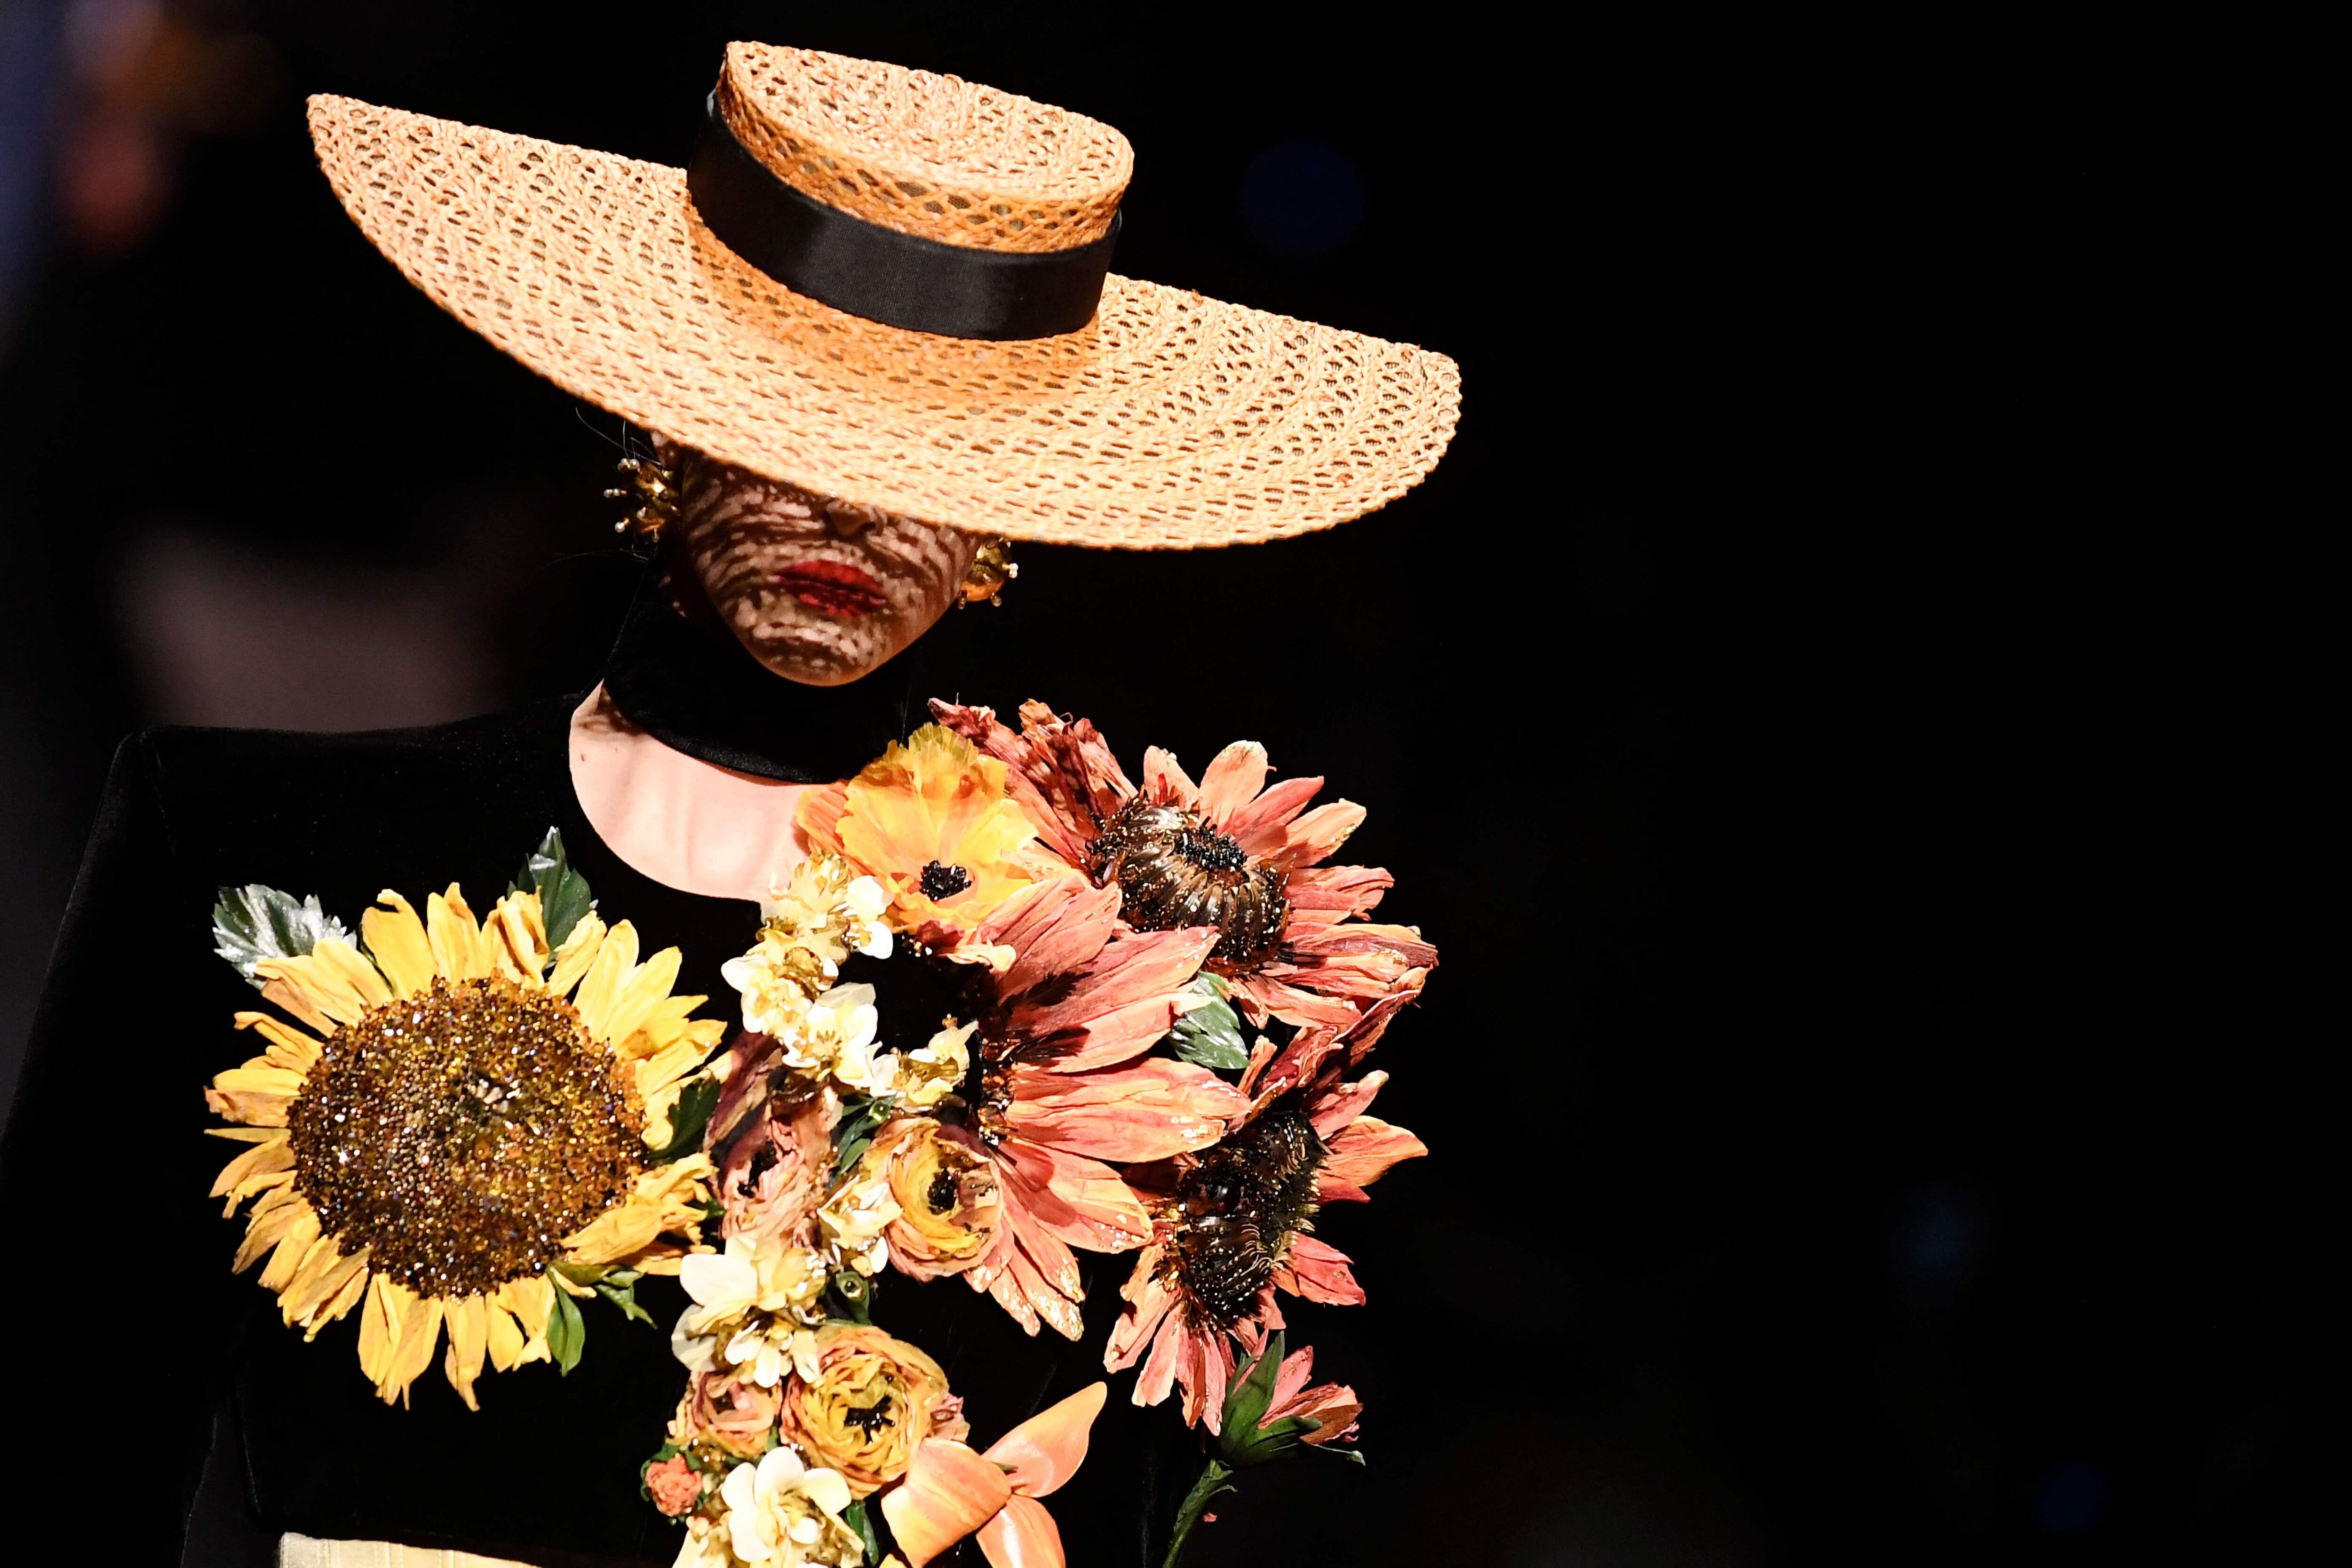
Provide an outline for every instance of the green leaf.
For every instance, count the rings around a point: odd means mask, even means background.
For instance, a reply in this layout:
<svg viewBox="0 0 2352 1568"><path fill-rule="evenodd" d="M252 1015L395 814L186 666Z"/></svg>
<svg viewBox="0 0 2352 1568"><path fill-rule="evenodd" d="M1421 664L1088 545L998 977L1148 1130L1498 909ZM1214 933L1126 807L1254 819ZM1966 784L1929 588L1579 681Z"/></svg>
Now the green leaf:
<svg viewBox="0 0 2352 1568"><path fill-rule="evenodd" d="M648 1156L655 1164L667 1163L698 1152L709 1119L723 1089L717 1079L703 1077L690 1083L680 1094L670 1113L672 1135L667 1143Z"/></svg>
<svg viewBox="0 0 2352 1568"><path fill-rule="evenodd" d="M508 890L536 890L541 900L542 918L550 948L560 947L581 920L594 907L587 880L570 868L559 830L551 826L538 848L527 858L522 869Z"/></svg>
<svg viewBox="0 0 2352 1568"><path fill-rule="evenodd" d="M882 1549L877 1533L868 1515L864 1499L851 1503L842 1513L843 1521L859 1536L864 1547L865 1562L877 1565L882 1560Z"/></svg>
<svg viewBox="0 0 2352 1568"><path fill-rule="evenodd" d="M594 1286L598 1294L622 1309L625 1319L645 1322L649 1326L656 1326L653 1318L635 1301L633 1286L636 1276L629 1271L618 1271L613 1277ZM622 1278L625 1273L627 1277L625 1282Z"/></svg>
<svg viewBox="0 0 2352 1568"><path fill-rule="evenodd" d="M891 1110L891 1102L884 1099L845 1101L844 1113L832 1132L835 1152L832 1179L836 1181L856 1167Z"/></svg>
<svg viewBox="0 0 2352 1568"><path fill-rule="evenodd" d="M298 901L289 894L256 883L240 888L220 888L212 921L218 955L227 961L257 989L264 983L256 977L256 965L265 959L308 955L321 939L351 942L352 934L338 919L324 912L316 894Z"/></svg>
<svg viewBox="0 0 2352 1568"><path fill-rule="evenodd" d="M1222 1415L1219 1451L1236 1466L1258 1463L1279 1455L1273 1453L1258 1454L1260 1426L1270 1404L1275 1382L1285 1353L1285 1335L1279 1330L1267 1339L1262 1353L1231 1382Z"/></svg>
<svg viewBox="0 0 2352 1568"><path fill-rule="evenodd" d="M584 1344L584 1323L578 1306L569 1293L558 1289L555 1293L555 1306L548 1323L548 1340L551 1355L562 1374L566 1375L578 1365Z"/></svg>
<svg viewBox="0 0 2352 1568"><path fill-rule="evenodd" d="M1181 1016L1166 1038L1179 1058L1218 1069L1240 1069L1247 1066L1248 1055L1239 1018L1234 1008L1225 1001L1226 986L1215 975L1197 974L1188 989L1213 999Z"/></svg>

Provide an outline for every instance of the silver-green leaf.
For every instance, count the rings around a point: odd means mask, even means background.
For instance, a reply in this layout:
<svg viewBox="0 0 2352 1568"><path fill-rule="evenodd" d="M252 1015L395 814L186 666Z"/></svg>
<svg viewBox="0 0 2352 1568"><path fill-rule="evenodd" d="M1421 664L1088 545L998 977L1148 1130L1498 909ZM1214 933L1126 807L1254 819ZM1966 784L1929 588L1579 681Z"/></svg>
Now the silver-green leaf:
<svg viewBox="0 0 2352 1568"><path fill-rule="evenodd" d="M508 890L535 890L540 897L542 919L550 948L560 947L581 920L594 907L587 879L571 868L559 831L551 826L540 846L527 858L522 869Z"/></svg>
<svg viewBox="0 0 2352 1568"><path fill-rule="evenodd" d="M1248 1055L1237 1014L1224 999L1225 988L1213 975L1198 975L1189 988L1212 998L1207 1004L1198 1006L1180 1017L1167 1038L1175 1054L1181 1059L1218 1069L1240 1069L1247 1066Z"/></svg>
<svg viewBox="0 0 2352 1568"><path fill-rule="evenodd" d="M309 955L320 941L331 939L349 943L352 934L338 919L325 913L316 894L298 901L289 894L257 883L240 888L221 888L212 921L217 954L231 963L247 982L258 988L264 984L256 975L256 967L262 960Z"/></svg>

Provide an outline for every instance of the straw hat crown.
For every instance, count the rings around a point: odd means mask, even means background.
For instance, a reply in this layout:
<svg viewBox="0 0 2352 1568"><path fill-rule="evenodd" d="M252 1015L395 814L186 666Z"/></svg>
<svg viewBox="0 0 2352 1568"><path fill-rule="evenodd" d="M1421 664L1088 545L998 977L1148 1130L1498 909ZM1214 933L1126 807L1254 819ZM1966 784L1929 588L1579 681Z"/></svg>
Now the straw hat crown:
<svg viewBox="0 0 2352 1568"><path fill-rule="evenodd" d="M1118 130L1080 113L954 77L807 49L737 41L728 46L716 94L718 108L730 131L770 172L815 201L900 233L964 247L1035 253L1089 245L1108 233L1133 172L1133 148Z"/></svg>

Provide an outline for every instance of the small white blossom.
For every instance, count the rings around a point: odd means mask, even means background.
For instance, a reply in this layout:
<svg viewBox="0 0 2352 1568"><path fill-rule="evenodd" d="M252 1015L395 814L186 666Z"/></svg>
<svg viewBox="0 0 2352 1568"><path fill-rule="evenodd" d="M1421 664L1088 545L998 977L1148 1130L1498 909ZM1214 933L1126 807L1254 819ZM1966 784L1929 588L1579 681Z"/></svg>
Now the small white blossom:
<svg viewBox="0 0 2352 1568"><path fill-rule="evenodd" d="M967 1042L977 1028L977 1023L946 1027L934 1034L924 1047L906 1054L897 1066L895 1089L906 1105L918 1110L929 1110L957 1089L969 1071L971 1058Z"/></svg>
<svg viewBox="0 0 2352 1568"><path fill-rule="evenodd" d="M788 1445L771 1449L756 1465L743 1463L730 1471L720 1488L729 1542L736 1558L744 1563L778 1568L853 1568L863 1561L862 1542L840 1517L852 1500L847 1481L835 1470L808 1468L798 1452Z"/></svg>
<svg viewBox="0 0 2352 1568"><path fill-rule="evenodd" d="M817 1213L827 1256L836 1268L847 1267L868 1278L887 1266L889 1254L883 1232L902 1214L884 1174L861 1174L843 1184Z"/></svg>

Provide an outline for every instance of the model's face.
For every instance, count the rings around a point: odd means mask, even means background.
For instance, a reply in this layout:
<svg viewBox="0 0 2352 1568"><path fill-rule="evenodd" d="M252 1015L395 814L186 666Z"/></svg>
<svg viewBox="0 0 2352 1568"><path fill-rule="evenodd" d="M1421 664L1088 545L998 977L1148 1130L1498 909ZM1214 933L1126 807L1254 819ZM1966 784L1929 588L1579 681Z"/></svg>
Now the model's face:
<svg viewBox="0 0 2352 1568"><path fill-rule="evenodd" d="M961 584L983 542L981 537L828 499L693 453L672 448L666 454L678 472L681 496L677 529L685 566L690 569L719 618L758 660L776 674L807 684L831 687L856 679L889 659L929 629L959 596Z"/></svg>

